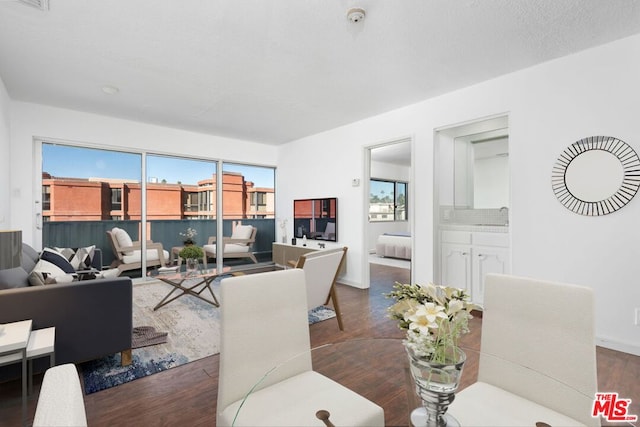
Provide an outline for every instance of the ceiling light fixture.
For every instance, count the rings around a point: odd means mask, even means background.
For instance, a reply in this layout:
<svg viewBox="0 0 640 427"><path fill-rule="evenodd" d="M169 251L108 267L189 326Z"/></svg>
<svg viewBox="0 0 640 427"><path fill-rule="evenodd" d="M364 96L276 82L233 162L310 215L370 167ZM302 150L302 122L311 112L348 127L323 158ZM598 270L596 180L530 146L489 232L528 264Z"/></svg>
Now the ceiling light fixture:
<svg viewBox="0 0 640 427"><path fill-rule="evenodd" d="M363 20L365 16L365 10L361 8L352 8L347 11L347 18L353 23L357 23Z"/></svg>
<svg viewBox="0 0 640 427"><path fill-rule="evenodd" d="M117 87L109 85L106 85L102 87L102 91L106 94L110 95L114 95L118 93L119 91L119 89Z"/></svg>

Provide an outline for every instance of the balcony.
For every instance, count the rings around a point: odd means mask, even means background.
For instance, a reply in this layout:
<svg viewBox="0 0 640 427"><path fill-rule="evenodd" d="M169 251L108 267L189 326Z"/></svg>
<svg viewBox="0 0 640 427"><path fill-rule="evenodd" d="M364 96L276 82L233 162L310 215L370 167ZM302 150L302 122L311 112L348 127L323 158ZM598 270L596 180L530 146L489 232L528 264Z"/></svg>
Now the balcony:
<svg viewBox="0 0 640 427"><path fill-rule="evenodd" d="M140 220L121 221L111 220L101 221L58 221L44 222L42 232L43 246L50 247L83 247L93 245L102 250L103 266L109 266L114 259L114 255L107 239L106 231L116 227L126 230L135 241L139 238L141 224ZM148 231L147 237L155 242L160 242L169 253L172 247L183 245L181 233L190 227L197 231L196 242L199 246L207 243L208 237L216 235L217 220L195 220L152 220L147 222ZM275 219L261 219L223 220L223 236L231 236L234 222L240 221L245 225L251 225L257 228L256 242L253 248L255 255L259 262L272 262L272 243L275 239ZM242 260L229 260L229 264L234 263L246 263Z"/></svg>

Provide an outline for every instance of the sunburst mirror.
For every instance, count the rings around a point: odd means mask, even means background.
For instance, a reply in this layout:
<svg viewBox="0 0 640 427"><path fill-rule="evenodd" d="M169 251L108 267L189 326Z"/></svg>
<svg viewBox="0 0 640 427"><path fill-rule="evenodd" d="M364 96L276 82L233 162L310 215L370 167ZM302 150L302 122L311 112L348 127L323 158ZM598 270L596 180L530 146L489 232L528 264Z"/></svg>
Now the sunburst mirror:
<svg viewBox="0 0 640 427"><path fill-rule="evenodd" d="M578 214L589 216L605 215L617 211L628 203L634 197L640 186L640 159L634 150L625 142L617 138L606 136L592 136L578 141L568 146L558 158L552 170L552 188L559 201L568 209Z"/></svg>

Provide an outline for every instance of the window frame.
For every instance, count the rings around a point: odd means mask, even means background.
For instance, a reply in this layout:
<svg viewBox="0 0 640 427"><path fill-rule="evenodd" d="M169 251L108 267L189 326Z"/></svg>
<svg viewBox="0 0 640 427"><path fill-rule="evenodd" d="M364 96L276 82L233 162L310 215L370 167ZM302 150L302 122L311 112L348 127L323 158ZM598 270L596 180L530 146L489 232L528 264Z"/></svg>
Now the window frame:
<svg viewBox="0 0 640 427"><path fill-rule="evenodd" d="M371 177L369 184L369 188L372 188L374 183L387 183L392 185L393 191L392 197L393 201L393 206L391 210L387 212L372 212L372 198L370 193L369 197L369 209L368 214L369 222L378 222L382 223L387 222L405 222L409 220L408 215L408 201L409 183L406 181L375 178ZM398 200L400 195L404 195L404 204L400 205ZM398 191L400 186L404 187L402 194ZM404 212L404 218L402 218L400 212ZM392 215L392 220L387 217ZM403 209L399 209L399 206L403 206Z"/></svg>

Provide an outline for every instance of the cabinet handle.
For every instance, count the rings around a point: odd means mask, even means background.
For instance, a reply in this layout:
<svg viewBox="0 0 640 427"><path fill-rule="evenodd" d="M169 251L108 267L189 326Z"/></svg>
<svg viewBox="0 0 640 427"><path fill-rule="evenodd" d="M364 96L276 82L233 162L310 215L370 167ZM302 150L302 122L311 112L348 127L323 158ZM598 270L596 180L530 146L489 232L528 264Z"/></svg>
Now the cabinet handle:
<svg viewBox="0 0 640 427"><path fill-rule="evenodd" d="M466 252L462 252L463 257L464 256L467 256L469 254Z"/></svg>

